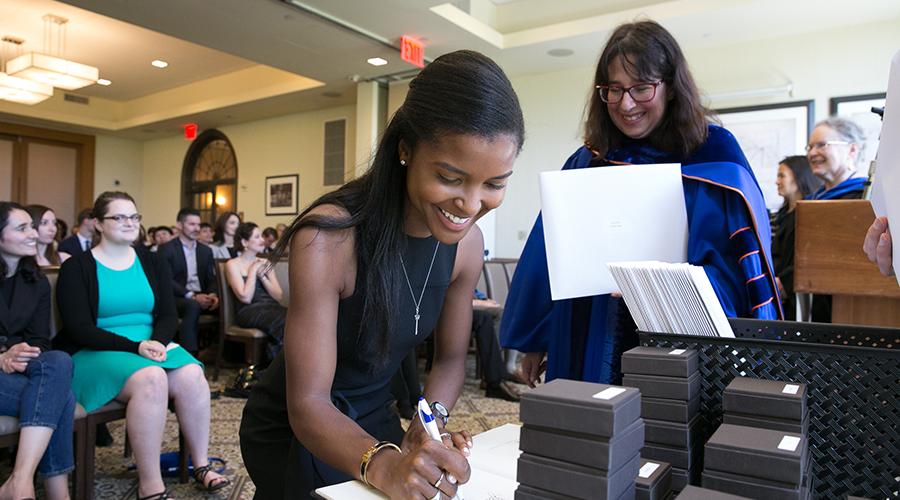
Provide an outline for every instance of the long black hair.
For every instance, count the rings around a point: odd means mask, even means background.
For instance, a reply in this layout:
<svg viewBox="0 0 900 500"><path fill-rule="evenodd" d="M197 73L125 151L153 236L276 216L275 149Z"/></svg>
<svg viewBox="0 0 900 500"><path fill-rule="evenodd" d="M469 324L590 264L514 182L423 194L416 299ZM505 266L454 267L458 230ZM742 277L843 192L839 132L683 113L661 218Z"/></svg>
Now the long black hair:
<svg viewBox="0 0 900 500"><path fill-rule="evenodd" d="M407 196L407 167L400 165L399 148L401 139L413 153L421 141L435 145L443 135L468 134L487 139L509 134L516 141L519 151L524 143L524 121L518 99L506 75L491 59L477 52L463 50L443 55L427 66L409 83L409 91L403 104L393 116L381 138L371 168L362 176L319 198L301 213L284 233L271 257L273 263L286 251L294 234L302 228L313 227L322 230L355 229L355 243L359 269L366 269L364 306L360 335L367 337L373 334L378 347L377 366L386 361L388 340L397 322L397 306L401 299L401 276L399 255L404 248L404 209ZM344 219L308 213L315 207L328 204L343 207L350 215Z"/></svg>
<svg viewBox="0 0 900 500"><path fill-rule="evenodd" d="M37 281L42 275L40 268L34 256L25 256L20 259L16 272L22 275L26 282L32 283ZM10 213L14 210L21 210L28 213L25 207L15 203L11 202L0 201L0 237L2 237L2 233L6 228L9 222ZM7 277L9 270L5 259L0 259L0 284L4 283Z"/></svg>
<svg viewBox="0 0 900 500"><path fill-rule="evenodd" d="M794 180L801 194L797 199L802 199L806 196L815 192L822 186L823 182L813 173L807 157L799 155L785 157L780 163L785 165L791 170ZM788 205L788 200L785 199L783 206Z"/></svg>

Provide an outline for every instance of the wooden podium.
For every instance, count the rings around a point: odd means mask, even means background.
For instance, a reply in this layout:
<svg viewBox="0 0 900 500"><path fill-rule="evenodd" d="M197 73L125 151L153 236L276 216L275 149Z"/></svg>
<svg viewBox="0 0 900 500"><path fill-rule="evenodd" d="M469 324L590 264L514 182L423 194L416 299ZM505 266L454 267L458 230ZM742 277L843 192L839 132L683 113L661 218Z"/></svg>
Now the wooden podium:
<svg viewBox="0 0 900 500"><path fill-rule="evenodd" d="M832 312L832 322L838 324L900 327L900 287L896 278L881 275L876 264L870 262L862 248L867 230L875 219L875 215L868 200L830 200L826 201L799 201L796 210L795 269L794 291L800 293L833 295Z"/></svg>

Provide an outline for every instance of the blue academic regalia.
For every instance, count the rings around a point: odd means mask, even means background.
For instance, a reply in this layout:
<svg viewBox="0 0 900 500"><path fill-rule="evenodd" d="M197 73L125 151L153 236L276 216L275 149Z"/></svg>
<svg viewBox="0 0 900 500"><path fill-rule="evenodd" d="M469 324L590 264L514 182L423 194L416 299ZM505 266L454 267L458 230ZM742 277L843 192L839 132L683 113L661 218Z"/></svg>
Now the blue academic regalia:
<svg viewBox="0 0 900 500"><path fill-rule="evenodd" d="M845 199L861 199L867 179L862 177L851 177L830 189L826 189L826 186L822 186L815 192L805 197L806 200L822 200Z"/></svg>
<svg viewBox="0 0 900 500"><path fill-rule="evenodd" d="M709 137L699 150L687 158L677 153L668 153L657 150L644 140L630 140L601 159L584 146L568 159L562 170L621 164L681 163L689 225L688 263L704 267L727 316L778 319L782 318L770 258L771 234L764 199L747 160L731 133L720 127L709 124ZM501 324L500 341L503 346L525 352L547 352L546 380L566 378L605 383L620 383L620 354L637 344L636 328L623 300L606 295L555 301L551 300L542 218L539 214L518 262L507 299Z"/></svg>

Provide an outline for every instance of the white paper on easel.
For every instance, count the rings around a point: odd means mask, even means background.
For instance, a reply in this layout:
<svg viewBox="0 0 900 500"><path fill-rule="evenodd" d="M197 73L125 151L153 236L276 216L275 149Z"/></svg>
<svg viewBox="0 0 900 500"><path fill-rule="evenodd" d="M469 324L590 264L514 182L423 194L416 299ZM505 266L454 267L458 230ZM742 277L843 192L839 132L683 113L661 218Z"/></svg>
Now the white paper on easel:
<svg viewBox="0 0 900 500"><path fill-rule="evenodd" d="M887 216L890 227L896 228L900 227L900 50L892 57L881 136L876 161L876 169L871 201L876 216ZM894 241L892 260L895 273L900 285L900 242ZM891 231L896 232L900 235L900 231Z"/></svg>
<svg viewBox="0 0 900 500"><path fill-rule="evenodd" d="M654 164L590 168L541 173L539 178L545 241L552 299L556 300L605 294L617 291L617 286L606 264L613 262L655 260L672 263L686 262L687 253L687 220L680 164Z"/></svg>

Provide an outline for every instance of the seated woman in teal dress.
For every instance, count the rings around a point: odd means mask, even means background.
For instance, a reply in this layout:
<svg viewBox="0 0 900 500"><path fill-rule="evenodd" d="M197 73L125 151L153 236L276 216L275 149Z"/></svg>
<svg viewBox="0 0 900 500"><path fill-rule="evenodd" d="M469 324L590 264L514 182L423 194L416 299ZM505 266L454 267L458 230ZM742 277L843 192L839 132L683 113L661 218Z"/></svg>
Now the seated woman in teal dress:
<svg viewBox="0 0 900 500"><path fill-rule="evenodd" d="M132 198L124 192L104 192L95 202L93 210L96 231L100 236L100 243L90 251L66 260L60 271L57 290L57 301L64 325L64 345L72 355L74 366L72 386L78 401L90 412L115 399L127 405L126 428L133 449L139 477L138 500L167 500L172 498L165 489L160 472L159 459L169 402L172 398L181 430L184 435L194 464L194 477L206 489L213 491L227 486L228 480L211 470L207 456L210 416L209 388L201 364L173 341L178 325L168 268L160 256L131 246L139 234L140 217Z"/></svg>

